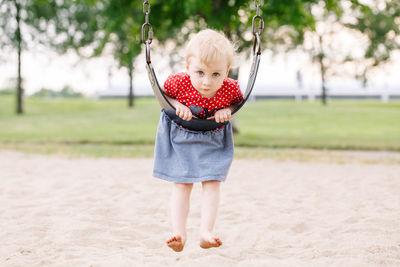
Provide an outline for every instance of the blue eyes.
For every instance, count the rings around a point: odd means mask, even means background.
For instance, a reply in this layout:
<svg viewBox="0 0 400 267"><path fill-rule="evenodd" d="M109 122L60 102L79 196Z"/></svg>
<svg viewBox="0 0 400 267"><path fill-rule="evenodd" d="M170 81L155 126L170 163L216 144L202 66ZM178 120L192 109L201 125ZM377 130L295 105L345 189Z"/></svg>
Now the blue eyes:
<svg viewBox="0 0 400 267"><path fill-rule="evenodd" d="M196 72L199 76L203 76L204 74L204 72L202 71L198 71ZM220 73L216 73L218 72L214 73L211 75L214 77L219 77L220 75Z"/></svg>

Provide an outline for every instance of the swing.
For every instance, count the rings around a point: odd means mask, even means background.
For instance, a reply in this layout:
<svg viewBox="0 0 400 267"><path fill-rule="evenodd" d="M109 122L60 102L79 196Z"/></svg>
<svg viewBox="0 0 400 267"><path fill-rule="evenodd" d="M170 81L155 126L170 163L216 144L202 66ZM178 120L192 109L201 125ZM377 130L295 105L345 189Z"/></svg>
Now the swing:
<svg viewBox="0 0 400 267"><path fill-rule="evenodd" d="M151 86L160 105L171 119L173 121L185 128L195 131L206 131L213 130L227 124L229 122L217 123L214 118L209 120L193 117L190 121L186 121L180 118L176 113L175 107L171 104L158 82L151 60L150 53L150 44L152 43L153 35L152 26L149 22L150 5L148 0L143 1L143 10L145 17L145 22L142 26L142 41L146 47L145 53L146 59L146 67ZM261 55L261 43L260 36L264 26L262 17L259 15L261 4L260 0L255 0L254 2L257 8L257 12L252 21L252 32L254 37L253 48L253 61L251 67L246 89L242 102L235 105L235 108L231 114L235 114L245 103L248 99L253 89L257 74ZM258 31L255 30L255 23L258 18L259 20ZM146 34L146 28L148 28L147 39L145 38Z"/></svg>

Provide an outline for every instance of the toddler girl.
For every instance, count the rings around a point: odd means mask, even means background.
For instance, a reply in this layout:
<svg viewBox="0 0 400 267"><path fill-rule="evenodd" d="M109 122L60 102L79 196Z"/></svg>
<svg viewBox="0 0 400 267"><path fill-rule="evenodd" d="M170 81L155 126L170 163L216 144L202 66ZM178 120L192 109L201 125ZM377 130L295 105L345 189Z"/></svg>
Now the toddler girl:
<svg viewBox="0 0 400 267"><path fill-rule="evenodd" d="M202 182L200 241L200 247L205 248L217 247L222 245L220 238L213 234L219 201L220 189L220 182L225 180L233 158L233 146L232 127L229 121L233 110L232 105L239 103L243 100L243 96L236 81L227 77L234 58L234 48L224 35L213 30L208 29L200 32L193 37L187 46L186 55L186 72L179 73L168 77L164 85L165 92L170 98L170 102L175 106L177 115L184 120L191 120L193 116L205 119L214 119L218 122L228 122L225 126L209 131L193 131L185 128L173 122L163 110L158 127L156 139L153 176L157 177L174 183L172 195L171 208L173 235L166 242L169 247L178 252L183 250L186 240L186 222L189 211L190 194L195 182Z"/></svg>

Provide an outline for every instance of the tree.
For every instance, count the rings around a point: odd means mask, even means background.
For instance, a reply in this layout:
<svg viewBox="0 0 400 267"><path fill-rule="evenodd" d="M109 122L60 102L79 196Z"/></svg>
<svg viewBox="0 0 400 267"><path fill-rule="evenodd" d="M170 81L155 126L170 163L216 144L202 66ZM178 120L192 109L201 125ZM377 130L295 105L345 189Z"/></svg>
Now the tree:
<svg viewBox="0 0 400 267"><path fill-rule="evenodd" d="M102 55L106 50L111 52L119 64L119 67L127 67L129 78L129 107L133 107L133 87L134 63L136 56L142 51L141 38L141 27L144 19L143 10L143 2L139 0L96 0L76 1L68 0L59 4L51 2L50 7L48 2L44 8L47 12L43 12L39 9L34 17L39 19L44 18L47 25L57 25L54 41L50 44L61 52L64 52L69 49L73 48L83 57L93 57ZM180 27L185 16L181 16L179 11L163 13L165 6L163 2L158 2L154 4L156 11L161 13L160 20L155 21L154 25L170 33ZM175 23L171 29L167 28L162 18L170 15L175 17ZM60 36L65 36L60 42Z"/></svg>
<svg viewBox="0 0 400 267"><path fill-rule="evenodd" d="M22 57L23 41L21 31L21 26L22 22L21 13L22 5L20 0L11 1L3 0L0 3L0 47L11 47L17 49L18 62L17 67L17 86L16 84L17 93L16 91L17 101L16 110L17 114L23 114L23 95L22 80L21 71Z"/></svg>
<svg viewBox="0 0 400 267"><path fill-rule="evenodd" d="M400 2L391 0L373 1L369 5L361 3L357 0L347 1L343 0L337 2L337 5L330 9L323 8L325 1L319 1L319 8L313 8L313 15L316 21L316 26L309 31L305 32L305 37L309 41L305 43L301 42L305 50L310 54L313 61L319 65L321 80L322 103L326 105L327 92L326 81L336 76L351 76L362 81L365 87L370 72L380 66L390 62L392 52L400 47L399 37L400 33ZM348 48L340 47L343 42L343 38L337 37L344 32L349 36L354 36L358 40L356 46L359 50L364 48L363 52L357 56L354 52L354 47L351 47L349 38L345 43ZM352 71L348 71L345 67L350 64L352 67Z"/></svg>
<svg viewBox="0 0 400 267"><path fill-rule="evenodd" d="M129 85L128 106L133 108L134 100L133 86L134 64L135 58L141 51L141 23L140 19L143 15L142 5L141 1L114 1L104 1L100 9L98 9L98 14L105 20L100 30L102 33L101 46L97 47L93 55L98 56L102 54L106 45L109 44L112 50L113 57L118 61L120 67L127 67L129 78Z"/></svg>
<svg viewBox="0 0 400 267"><path fill-rule="evenodd" d="M133 89L132 82L134 70L134 61L136 57L142 50L140 39L141 33L141 26L143 22L143 10L142 1L138 0L87 0L79 1L69 0L59 1L37 0L31 0L33 4L25 9L29 15L27 21L37 33L37 37L40 42L46 45L53 47L62 54L72 49L76 51L82 58L87 58L99 56L103 54L105 50L110 50L114 57L118 62L120 67L127 67L129 76L129 106L133 107ZM171 15L177 18L186 18L185 16L181 16L179 10L165 15ZM182 25L176 22L180 19L177 19L172 30L166 28L170 33ZM161 10L165 6L161 1L154 5ZM157 26L165 25L161 19L154 24Z"/></svg>
<svg viewBox="0 0 400 267"><path fill-rule="evenodd" d="M60 52L64 52L72 48L79 53L90 44L93 44L98 38L98 25L100 17L96 17L88 3L94 1L71 1L29 0L0 0L0 48L16 49L18 56L17 81L17 114L23 114L23 90L21 69L22 61L22 53L26 46L25 40L30 40L53 46ZM23 34L20 28L24 29Z"/></svg>
<svg viewBox="0 0 400 267"><path fill-rule="evenodd" d="M310 6L310 9L316 22L314 27L305 32L303 39L299 44L310 56L312 61L316 63L320 72L321 86L321 98L323 106L327 104L327 81L337 76L347 76L354 75L344 68L345 63L349 61L354 50L350 43L349 36L358 36L356 31L347 26L346 21L354 19L356 11L365 9L365 6L357 0L348 1L344 0L331 3L330 8L325 8L326 2L320 1L314 5ZM347 40L344 41L343 33L347 35Z"/></svg>
<svg viewBox="0 0 400 267"><path fill-rule="evenodd" d="M314 26L307 31L303 33L303 38L300 40L304 50L310 54L312 61L318 63L321 82L321 98L323 106L327 104L327 89L326 84L327 80L335 75L334 67L337 65L339 56L337 53L332 53L336 49L333 47L335 36L339 30L340 32L342 29L335 27L337 22L343 14L343 11L339 3L332 3L329 9L324 8L327 3L323 1L320 1L314 5L309 6L310 11L313 15L316 22ZM304 43L305 35L308 43Z"/></svg>
<svg viewBox="0 0 400 267"><path fill-rule="evenodd" d="M362 81L364 86L367 85L369 73L375 69L390 62L394 50L400 49L400 2L396 0L381 0L379 1L374 1L369 5L365 5L361 6L356 10L357 14L356 19L353 23L347 23L346 26L362 33L367 38L367 44L363 54L359 57L349 57L348 61L354 62L362 67L356 77Z"/></svg>

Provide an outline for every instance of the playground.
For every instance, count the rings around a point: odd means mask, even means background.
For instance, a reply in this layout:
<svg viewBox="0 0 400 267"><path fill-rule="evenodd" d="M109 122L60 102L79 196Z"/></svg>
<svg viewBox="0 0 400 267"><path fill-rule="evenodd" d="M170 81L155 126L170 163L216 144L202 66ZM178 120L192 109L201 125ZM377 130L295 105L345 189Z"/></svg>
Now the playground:
<svg viewBox="0 0 400 267"><path fill-rule="evenodd" d="M8 61L1 66L0 97L0 266L223 266L400 266L400 122L400 107L398 87L400 5L394 0L370 1L295 1L289 5L282 1L125 1L7 1L0 3L0 60ZM49 64L58 60L66 61L58 66ZM150 88L151 94L138 94ZM257 76L262 83L255 87Z"/></svg>
<svg viewBox="0 0 400 267"><path fill-rule="evenodd" d="M329 162L316 159L305 162L270 159L249 160L241 159L234 160L228 179L222 186L221 202L216 229L224 243L219 249L203 250L198 245L198 227L200 219L200 186L195 186L191 199L192 203L188 224L188 241L184 251L178 254L164 245L169 232L168 206L171 188L169 183L151 177L152 158L131 159L127 158L80 158L52 155L42 155L4 150L0 152L0 162L2 189L0 237L2 241L0 260L1 266L52 266L60 264L72 266L202 266L206 265L229 266L398 266L400 262L400 238L398 229L400 201L399 196L400 187L399 182L400 165L392 163L400 160L400 156L396 153L386 155L350 154L341 157L351 163ZM364 159L376 160L365 163Z"/></svg>

